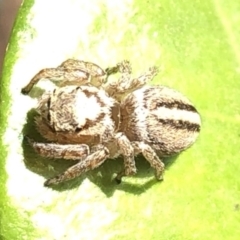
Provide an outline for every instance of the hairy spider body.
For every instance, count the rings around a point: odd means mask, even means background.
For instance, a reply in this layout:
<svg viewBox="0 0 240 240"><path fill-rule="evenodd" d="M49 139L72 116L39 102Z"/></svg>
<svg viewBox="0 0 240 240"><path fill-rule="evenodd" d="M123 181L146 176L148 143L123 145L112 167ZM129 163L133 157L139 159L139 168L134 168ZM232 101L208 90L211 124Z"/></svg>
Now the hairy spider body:
<svg viewBox="0 0 240 240"><path fill-rule="evenodd" d="M157 150L160 156L169 156L183 151L194 143L199 133L201 122L200 117L196 109L186 97L180 93L170 88L163 86L147 86L135 91L124 99L121 104L121 126L120 131L125 133L129 140L132 141L143 142L150 145L153 149Z"/></svg>
<svg viewBox="0 0 240 240"><path fill-rule="evenodd" d="M46 96L43 95L42 100L40 100L38 108L39 115L36 119L37 127L39 131L47 140L64 144L71 142L72 143L86 143L90 145L103 142L108 142L113 136L114 131L118 128L119 122L119 105L113 98L109 98L105 92L96 88L97 87L82 85L84 86L67 86L60 88L54 90L51 95L47 94Z"/></svg>
<svg viewBox="0 0 240 240"><path fill-rule="evenodd" d="M134 156L141 153L155 170L156 179L163 179L164 165L161 158L179 153L192 145L199 134L201 123L200 117L196 109L184 95L170 88L162 86L144 86L146 82L152 79L157 73L157 68L150 68L148 72L137 78L130 79L131 70L129 62L124 61L110 70L111 74L117 70L122 74L118 82L102 84L101 88L91 85L86 85L84 81L80 80L77 85L64 86L56 89L52 92L43 94L37 109L39 114L35 119L37 128L41 135L45 137L50 143L39 143L28 139L35 151L45 157L70 159L79 161L63 173L46 181L45 186L60 183L76 177L89 170L96 168L109 158L115 158L122 154L124 161L124 169L117 174L116 180L120 182L123 176L135 175L136 171Z"/></svg>

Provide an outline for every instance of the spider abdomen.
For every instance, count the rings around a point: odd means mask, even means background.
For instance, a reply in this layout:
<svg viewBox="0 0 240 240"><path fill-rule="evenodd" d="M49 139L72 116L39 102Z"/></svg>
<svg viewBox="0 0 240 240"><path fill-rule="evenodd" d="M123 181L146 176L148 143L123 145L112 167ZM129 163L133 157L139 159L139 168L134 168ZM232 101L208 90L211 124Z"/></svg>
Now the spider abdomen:
<svg viewBox="0 0 240 240"><path fill-rule="evenodd" d="M180 152L191 146L195 141L200 132L201 122L200 116L196 109L186 97L180 93L170 88L163 86L146 86L138 90L137 90L130 94L123 100L121 105L122 119L121 129L131 141L135 141L144 142L148 144L157 151L162 156L172 155Z"/></svg>

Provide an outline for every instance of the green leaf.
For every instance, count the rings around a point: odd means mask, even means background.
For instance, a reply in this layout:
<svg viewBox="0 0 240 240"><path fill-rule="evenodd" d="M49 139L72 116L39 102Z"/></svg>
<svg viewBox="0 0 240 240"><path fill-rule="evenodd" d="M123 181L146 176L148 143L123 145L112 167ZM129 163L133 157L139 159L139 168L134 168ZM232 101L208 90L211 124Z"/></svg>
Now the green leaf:
<svg viewBox="0 0 240 240"><path fill-rule="evenodd" d="M1 227L0 238L5 239L152 239L190 240L195 239L238 239L240 235L240 198L239 158L240 138L240 106L239 102L240 90L240 31L239 2L218 0L208 1L172 0L132 1L128 0L116 1L91 0L87 1L73 0L61 0L41 1L25 0L19 11L12 34L5 59L1 82L1 124L0 199ZM122 166L122 160L109 160L101 167L55 189L43 187L44 179L67 168L71 163L61 160L43 159L36 155L31 148L23 144L23 133L30 132L38 137L32 120L33 116L31 109L35 107L37 102L36 98L21 95L20 90L40 69L57 66L68 58L77 58L96 63L105 69L126 58L131 61L135 75L153 65L159 65L162 70L152 83L167 85L181 91L195 103L202 117L203 125L200 137L195 145L175 159L174 164L168 165L163 183L156 183L152 170L143 158L137 159L138 174L132 178L125 178L123 183L117 186L111 181L113 173L117 172ZM38 87L47 89L52 87L49 83L43 81Z"/></svg>

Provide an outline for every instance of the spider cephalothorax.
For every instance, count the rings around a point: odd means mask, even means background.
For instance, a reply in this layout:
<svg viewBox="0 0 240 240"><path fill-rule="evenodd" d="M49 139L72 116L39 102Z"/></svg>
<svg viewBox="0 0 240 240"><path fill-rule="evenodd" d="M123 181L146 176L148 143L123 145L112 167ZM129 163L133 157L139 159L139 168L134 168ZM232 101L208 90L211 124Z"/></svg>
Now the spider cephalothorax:
<svg viewBox="0 0 240 240"><path fill-rule="evenodd" d="M136 170L134 156L141 153L155 170L157 179L163 179L164 165L160 158L179 153L192 145L199 134L201 122L200 117L196 109L184 95L170 88L162 86L145 86L146 82L152 79L157 73L157 67L150 68L145 74L137 78L131 78L131 70L129 62L123 61L113 68L109 68L99 77L90 72L93 68L99 72L101 68L94 64L75 60L68 60L61 65L60 70L62 76L57 77L65 82L62 86L49 93L45 93L39 101L39 105L37 109L39 114L36 118L37 129L50 143L38 143L28 138L29 142L38 153L45 157L60 158L78 160L78 162L63 173L46 181L45 185L57 184L75 177L102 164L108 158L115 158L122 154L124 161L124 169L117 175L116 179L119 183L122 177L135 174ZM41 79L44 71L44 78L56 78L55 69L47 69L39 72L21 92L28 93L37 81ZM100 80L104 76L118 71L122 74L118 81L110 83ZM82 77L68 78L74 72ZM97 79L98 84L94 84L91 79ZM81 66L78 70L76 66Z"/></svg>

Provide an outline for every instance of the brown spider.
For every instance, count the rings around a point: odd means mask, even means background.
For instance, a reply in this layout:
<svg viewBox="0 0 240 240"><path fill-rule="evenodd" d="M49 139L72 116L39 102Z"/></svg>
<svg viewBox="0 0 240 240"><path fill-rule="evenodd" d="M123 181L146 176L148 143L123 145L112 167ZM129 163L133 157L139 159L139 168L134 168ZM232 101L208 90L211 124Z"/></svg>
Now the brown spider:
<svg viewBox="0 0 240 240"><path fill-rule="evenodd" d="M62 173L46 181L45 186L56 184L75 178L85 172L98 167L108 158L115 158L122 154L124 161L124 169L117 174L116 180L120 183L123 176L134 175L137 171L134 158L137 154L141 153L155 170L156 179L163 180L164 164L161 160L162 157L177 154L191 146L199 135L201 123L200 117L196 109L184 95L170 88L162 86L146 86L147 82L153 79L159 70L154 66L138 78L131 78L131 69L129 61L123 61L114 67L103 70L95 64L71 59L66 61L56 68L45 69L41 71L21 91L27 94L37 82L42 78L62 80L60 87L50 92L44 93L40 100L37 110L39 114L35 119L37 128L41 135L52 143L40 143L28 138L29 142L36 152L45 157L69 159L76 160L77 163ZM107 77L114 72L120 72L121 76L116 82L108 82Z"/></svg>

